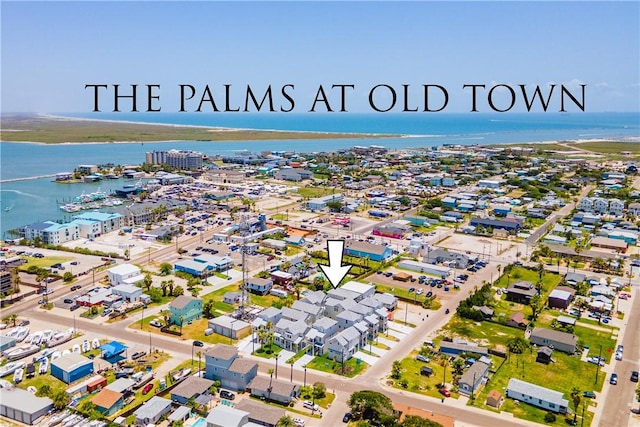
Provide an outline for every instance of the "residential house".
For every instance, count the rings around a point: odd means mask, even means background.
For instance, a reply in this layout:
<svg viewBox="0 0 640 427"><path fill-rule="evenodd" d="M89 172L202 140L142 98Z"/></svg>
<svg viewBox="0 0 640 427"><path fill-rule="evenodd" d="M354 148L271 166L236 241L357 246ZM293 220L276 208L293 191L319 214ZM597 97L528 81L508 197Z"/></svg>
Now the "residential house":
<svg viewBox="0 0 640 427"><path fill-rule="evenodd" d="M301 351L305 345L305 336L308 330L310 329L306 322L302 320L292 321L283 317L275 326L275 344L284 349L296 352Z"/></svg>
<svg viewBox="0 0 640 427"><path fill-rule="evenodd" d="M310 318L309 314L292 308L286 307L281 308L281 315L282 319L286 319L292 321L301 321L307 323L309 318Z"/></svg>
<svg viewBox="0 0 640 427"><path fill-rule="evenodd" d="M530 342L539 346L547 346L559 351L562 351L571 354L575 353L578 337L573 334L551 329L536 327L538 328L534 328L530 336Z"/></svg>
<svg viewBox="0 0 640 427"><path fill-rule="evenodd" d="M312 345L314 355L324 355L327 341L336 334L338 333L338 323L337 321L327 317L322 317L312 324L312 327L305 336L308 343Z"/></svg>
<svg viewBox="0 0 640 427"><path fill-rule="evenodd" d="M239 410L226 405L216 405L209 413L206 418L206 427L242 427L249 423L249 412Z"/></svg>
<svg viewBox="0 0 640 427"><path fill-rule="evenodd" d="M307 291L301 301L311 304L318 305L323 305L327 297L327 296L322 290L318 290L316 291Z"/></svg>
<svg viewBox="0 0 640 427"><path fill-rule="evenodd" d="M255 278L248 278L247 281L247 290L252 293L260 295L266 295L270 291L273 286L273 282L271 279Z"/></svg>
<svg viewBox="0 0 640 427"><path fill-rule="evenodd" d="M593 199L593 212L596 213L604 214L608 213L609 205L609 203L607 199L597 197Z"/></svg>
<svg viewBox="0 0 640 427"><path fill-rule="evenodd" d="M567 309L573 300L576 292L574 289L564 286L558 286L550 293L548 298L547 305L552 308Z"/></svg>
<svg viewBox="0 0 640 427"><path fill-rule="evenodd" d="M354 327L349 327L336 335L330 339L327 345L329 358L338 362L349 359L357 352L360 347L361 339L361 333Z"/></svg>
<svg viewBox="0 0 640 427"><path fill-rule="evenodd" d="M509 326L524 329L528 326L529 323L527 319L526 321L525 315L521 312L514 312L507 321L506 324Z"/></svg>
<svg viewBox="0 0 640 427"><path fill-rule="evenodd" d="M440 353L453 356L458 355L464 353L468 353L484 355L488 355L488 349L484 347L481 347L475 344L464 341L452 342L445 341L441 341L439 351Z"/></svg>
<svg viewBox="0 0 640 427"><path fill-rule="evenodd" d="M323 315L323 307L305 302L300 300L296 300L293 304L291 308L307 314L306 322L311 323L315 322L318 319Z"/></svg>
<svg viewBox="0 0 640 427"><path fill-rule="evenodd" d="M191 296L181 295L169 303L169 310L171 314L170 321L171 324L180 325L189 324L195 320L202 318L202 300Z"/></svg>
<svg viewBox="0 0 640 427"><path fill-rule="evenodd" d="M616 239L600 236L596 236L591 241L591 246L619 251L623 253L628 249L628 243L623 240Z"/></svg>
<svg viewBox="0 0 640 427"><path fill-rule="evenodd" d="M624 213L625 206L625 202L616 198L609 200L609 206L608 213L611 215L618 216L622 216Z"/></svg>
<svg viewBox="0 0 640 427"><path fill-rule="evenodd" d="M520 281L510 285L506 290L506 296L507 300L527 305L529 304L531 297L537 294L537 290L531 282L524 281Z"/></svg>
<svg viewBox="0 0 640 427"><path fill-rule="evenodd" d="M109 416L114 414L124 406L124 397L123 393L114 391L106 388L104 388L94 395L91 401L95 406L98 411L105 416Z"/></svg>
<svg viewBox="0 0 640 427"><path fill-rule="evenodd" d="M327 298L331 298L339 300L352 299L350 300L358 301L357 299L361 295L356 292L346 289L342 287L338 287L330 290L327 293ZM360 300L364 299L363 296Z"/></svg>
<svg viewBox="0 0 640 427"><path fill-rule="evenodd" d="M482 313L485 319L490 319L492 318L494 314L494 310L489 307L482 305L484 306L472 306L472 310L473 309Z"/></svg>
<svg viewBox="0 0 640 427"><path fill-rule="evenodd" d="M260 312L257 316L258 318L262 319L265 323L270 322L274 325L282 318L282 313L280 309L273 307L268 307Z"/></svg>
<svg viewBox="0 0 640 427"><path fill-rule="evenodd" d="M214 383L212 380L207 379L194 376L190 376L171 390L171 400L181 404L186 404L191 398L195 399L203 395L209 395L209 390Z"/></svg>
<svg viewBox="0 0 640 427"><path fill-rule="evenodd" d="M235 304L242 303L243 298L243 293L241 292L226 292L223 296L223 302L227 304L233 305ZM248 295L245 294L244 299L245 304L248 300Z"/></svg>
<svg viewBox="0 0 640 427"><path fill-rule="evenodd" d="M523 381L511 377L508 384L506 394L507 397L517 400L522 403L527 403L543 409L562 414L567 413L568 405L568 400L563 398L563 393Z"/></svg>
<svg viewBox="0 0 640 427"><path fill-rule="evenodd" d="M349 310L345 310L340 313L335 317L338 323L338 327L340 331L350 328L363 319L363 315L354 312Z"/></svg>
<svg viewBox="0 0 640 427"><path fill-rule="evenodd" d="M171 400L159 397L160 396L154 396L137 409L133 414L135 417L135 424L146 426L158 423L162 417L170 412L172 408L172 404Z"/></svg>
<svg viewBox="0 0 640 427"><path fill-rule="evenodd" d="M245 390L250 382L256 377L258 366L256 362L239 357L237 348L229 345L221 344L217 344L205 350L205 378L215 381L220 381L223 388L235 390Z"/></svg>
<svg viewBox="0 0 640 427"><path fill-rule="evenodd" d="M350 291L355 293L358 295L353 299L358 303L367 297L372 296L376 293L375 290L375 286L371 284L366 284L354 281L349 281L341 286L342 290Z"/></svg>
<svg viewBox="0 0 640 427"><path fill-rule="evenodd" d="M567 273L564 279L566 283L572 286L576 286L577 284L582 283L585 279L585 275L580 273Z"/></svg>
<svg viewBox="0 0 640 427"><path fill-rule="evenodd" d="M297 398L300 390L298 385L290 382L268 377L256 376L248 386L253 397L264 398L268 401L273 401L282 404L289 404L292 400Z"/></svg>
<svg viewBox="0 0 640 427"><path fill-rule="evenodd" d="M271 427L277 427L278 421L286 415L285 409L269 405L249 399L243 399L235 404L234 408L249 413L249 422L258 426Z"/></svg>
<svg viewBox="0 0 640 427"><path fill-rule="evenodd" d="M389 311L393 311L397 306L398 299L394 296L390 294L386 293L377 293L372 297L375 299L379 301L383 304L385 309ZM364 300L360 302L363 303Z"/></svg>
<svg viewBox="0 0 640 427"><path fill-rule="evenodd" d="M482 383L484 379L488 374L490 365L482 361L478 360L471 365L467 371L463 374L458 383L460 394L470 395L474 394Z"/></svg>

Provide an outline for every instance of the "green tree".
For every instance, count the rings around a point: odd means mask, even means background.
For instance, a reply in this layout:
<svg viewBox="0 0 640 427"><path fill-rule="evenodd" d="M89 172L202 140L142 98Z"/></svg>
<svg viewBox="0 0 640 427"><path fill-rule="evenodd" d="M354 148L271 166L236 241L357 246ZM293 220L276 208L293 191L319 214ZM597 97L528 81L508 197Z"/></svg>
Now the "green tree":
<svg viewBox="0 0 640 427"><path fill-rule="evenodd" d="M71 282L73 279L74 277L72 272L68 271L63 274L63 281L66 282Z"/></svg>
<svg viewBox="0 0 640 427"><path fill-rule="evenodd" d="M321 399L325 397L326 395L326 387L324 383L320 382L317 382L313 384L313 392L312 392L315 399Z"/></svg>
<svg viewBox="0 0 640 427"><path fill-rule="evenodd" d="M173 268L171 264L166 262L164 262L160 264L159 269L161 275L164 276L171 274L171 273L173 270Z"/></svg>
<svg viewBox="0 0 640 427"><path fill-rule="evenodd" d="M184 294L184 291L182 287L180 286L176 286L173 290L172 295L175 296L179 296Z"/></svg>
<svg viewBox="0 0 640 427"><path fill-rule="evenodd" d="M153 282L153 280L150 273L146 273L144 277L142 282L143 288L147 291L149 290Z"/></svg>
<svg viewBox="0 0 640 427"><path fill-rule="evenodd" d="M395 379L399 379L401 378L402 370L401 362L399 360L395 360L392 365L391 376L391 378Z"/></svg>
<svg viewBox="0 0 640 427"><path fill-rule="evenodd" d="M89 400L86 400L80 405L79 410L85 414L91 414L95 409L96 411L96 406L93 402Z"/></svg>
<svg viewBox="0 0 640 427"><path fill-rule="evenodd" d="M397 424L398 427L442 427L442 424L428 419L422 418L418 416L412 415L406 415L402 422Z"/></svg>
<svg viewBox="0 0 640 427"><path fill-rule="evenodd" d="M16 326L18 315L14 313L15 314L11 314L3 318L2 320L4 323L8 323L11 322L14 328Z"/></svg>
<svg viewBox="0 0 640 427"><path fill-rule="evenodd" d="M538 317L541 313L544 307L545 303L544 301L539 294L536 294L531 297L530 302L529 304L532 310L532 320L536 321Z"/></svg>
<svg viewBox="0 0 640 427"><path fill-rule="evenodd" d="M36 396L41 397L47 397L51 396L52 391L50 385L46 384L44 384L37 390L36 395Z"/></svg>
<svg viewBox="0 0 640 427"><path fill-rule="evenodd" d="M367 390L362 390L352 394L347 402L350 407L354 420L359 420L364 419L369 420L373 424L388 426L395 425L396 420L391 399L387 396L379 392Z"/></svg>
<svg viewBox="0 0 640 427"><path fill-rule="evenodd" d="M523 353L527 349L529 348L529 343L522 337L516 337L509 339L506 343L507 348L510 353L519 354Z"/></svg>
<svg viewBox="0 0 640 427"><path fill-rule="evenodd" d="M65 390L56 390L51 397L53 404L56 409L61 410L68 406L70 400L68 395Z"/></svg>
<svg viewBox="0 0 640 427"><path fill-rule="evenodd" d="M462 375L464 369L465 363L463 359L461 358L457 358L452 361L451 366L453 370L456 375Z"/></svg>

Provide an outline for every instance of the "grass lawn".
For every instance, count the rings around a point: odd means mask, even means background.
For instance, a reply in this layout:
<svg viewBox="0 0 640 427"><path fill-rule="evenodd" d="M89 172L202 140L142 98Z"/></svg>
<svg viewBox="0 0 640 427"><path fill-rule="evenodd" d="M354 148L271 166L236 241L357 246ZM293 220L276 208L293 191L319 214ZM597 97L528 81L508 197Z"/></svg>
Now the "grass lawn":
<svg viewBox="0 0 640 427"><path fill-rule="evenodd" d="M27 263L19 267L19 270L26 271L28 267L33 266L44 268L49 268L53 265L58 263L62 263L75 259L72 257L52 256L48 256L43 258L29 257L21 257L27 260ZM60 274L62 275L67 270L63 271L61 269Z"/></svg>
<svg viewBox="0 0 640 427"><path fill-rule="evenodd" d="M328 358L328 355L323 355L315 358L307 364L307 368L340 375L342 371L342 364L334 361ZM344 362L344 377L354 377L364 371L369 365L362 360L358 361L354 356L352 358Z"/></svg>
<svg viewBox="0 0 640 427"><path fill-rule="evenodd" d="M506 346L506 342L511 338L524 336L524 331L522 330L491 322L478 322L455 315L443 329L452 337L457 337L468 338L481 345L488 346L492 344L494 346L498 344Z"/></svg>
<svg viewBox="0 0 640 427"><path fill-rule="evenodd" d="M279 354L282 350L282 348L274 344L273 343L270 347L265 345L262 346L253 353L254 356L256 356L269 359L271 358L275 358L275 356Z"/></svg>
<svg viewBox="0 0 640 427"><path fill-rule="evenodd" d="M600 153L611 154L615 154L626 151L636 154L640 154L640 145L636 143L630 142L602 141L590 141L582 143L568 143L567 145L577 148Z"/></svg>
<svg viewBox="0 0 640 427"><path fill-rule="evenodd" d="M217 290L202 296L203 304L210 300L214 301L214 307L222 313L228 313L234 310L232 306L222 302L224 294L228 292L238 292L240 288L238 283L236 283ZM249 297L249 304L253 304L265 307L271 307L275 301L281 301L281 299L277 296L267 294L267 295L262 296L251 293L246 293Z"/></svg>
<svg viewBox="0 0 640 427"><path fill-rule="evenodd" d="M303 188L298 188L297 192L300 196L305 197L314 198L335 193L335 188L321 187L301 187Z"/></svg>
<svg viewBox="0 0 640 427"><path fill-rule="evenodd" d="M496 287L507 288L508 284L512 284L519 281L529 281L535 285L539 280L539 276L538 272L521 267L515 265L512 269L509 275L503 273L501 276L494 284ZM561 280L561 276L555 273L545 272L542 278L542 282L543 296L547 296L548 293L559 284Z"/></svg>
<svg viewBox="0 0 640 427"><path fill-rule="evenodd" d="M438 398L444 397L439 392L436 385L442 382L445 378L445 368L432 358L432 362L426 363L422 362L415 359L417 352L413 351L409 356L401 361L401 378L397 380L389 379L389 381L393 381L393 387L399 389L404 390L405 389L417 393ZM420 375L420 369L424 366L430 366L433 370L434 374L430 376ZM448 365L446 368L446 383L451 384L453 377L453 371ZM400 385L403 380L407 380L407 387L405 388ZM452 392L452 397L457 398L459 394ZM448 390L452 387L448 385Z"/></svg>
<svg viewBox="0 0 640 427"><path fill-rule="evenodd" d="M303 252L303 249L298 247L292 246L288 246L284 253L287 256L294 256L300 253L301 252Z"/></svg>
<svg viewBox="0 0 640 427"><path fill-rule="evenodd" d="M65 383L49 374L41 374L29 379L25 379L20 383L20 387L25 389L30 386L34 386L38 390L40 390L40 387L44 385L48 385L54 394L57 390L65 390L69 387ZM5 379L7 379L13 382L13 374Z"/></svg>
<svg viewBox="0 0 640 427"><path fill-rule="evenodd" d="M369 278L373 283L376 287L376 292L381 293L388 293L397 297L406 299L412 301L416 301L419 305L425 298L424 294L417 296L414 292L410 292L403 288L396 288L374 282L375 276L370 276Z"/></svg>
<svg viewBox="0 0 640 427"><path fill-rule="evenodd" d="M582 362L578 356L572 356L559 352L554 352L553 357L557 362L547 365L535 362L536 352L527 352L521 355L512 355L491 378L488 387L481 389L473 403L470 399L469 404L486 409L493 409L484 405L488 392L494 389L504 393L510 378L516 378L564 393L564 398L569 400L569 408L573 407L570 394L573 387L577 387L583 391L601 391L605 376L601 372L597 384L594 384L596 366L586 362ZM547 411L522 403L516 405L512 399L505 398L505 402L500 410L513 413L515 417L545 424L544 417ZM557 414L557 421L550 425L559 426L566 426L564 417ZM590 411L585 411L585 425L589 426L593 415Z"/></svg>
<svg viewBox="0 0 640 427"><path fill-rule="evenodd" d="M315 399L315 403L319 406L325 409L329 408L329 406L335 399L335 394L328 392L325 392L325 396L319 399ZM301 395L301 399L308 400L312 400L312 395L303 391ZM311 389L311 385L307 385L308 388Z"/></svg>

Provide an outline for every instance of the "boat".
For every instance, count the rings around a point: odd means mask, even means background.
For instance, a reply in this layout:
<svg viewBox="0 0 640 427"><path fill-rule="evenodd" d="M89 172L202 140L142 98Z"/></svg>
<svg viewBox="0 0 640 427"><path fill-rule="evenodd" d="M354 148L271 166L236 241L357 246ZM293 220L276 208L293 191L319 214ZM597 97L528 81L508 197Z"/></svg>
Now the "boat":
<svg viewBox="0 0 640 427"><path fill-rule="evenodd" d="M45 358L40 361L39 370L39 374L43 374L47 373L49 365L49 359L45 357Z"/></svg>
<svg viewBox="0 0 640 427"><path fill-rule="evenodd" d="M53 331L51 330L46 330L43 332L42 343L46 344L50 340L53 335Z"/></svg>
<svg viewBox="0 0 640 427"><path fill-rule="evenodd" d="M62 352L62 356L65 356L71 354L71 351L67 349Z"/></svg>
<svg viewBox="0 0 640 427"><path fill-rule="evenodd" d="M65 411L61 413L56 415L52 418L49 420L48 425L49 427L53 427L60 423L63 419L69 416L69 411Z"/></svg>
<svg viewBox="0 0 640 427"><path fill-rule="evenodd" d="M183 368L177 373L173 375L173 379L176 381L177 381L187 376L191 373L191 369L189 368Z"/></svg>
<svg viewBox="0 0 640 427"><path fill-rule="evenodd" d="M31 344L36 345L40 345L44 333L42 332L44 331L39 331L32 335Z"/></svg>
<svg viewBox="0 0 640 427"><path fill-rule="evenodd" d="M13 208L11 207L7 206L9 207L5 207L4 211L7 212L8 212Z"/></svg>
<svg viewBox="0 0 640 427"><path fill-rule="evenodd" d="M30 343L26 345L22 345L18 346L6 351L4 355L7 359L11 361L18 360L30 355L37 353L39 350L39 346L31 345Z"/></svg>
<svg viewBox="0 0 640 427"><path fill-rule="evenodd" d="M51 356L51 361L53 361L61 357L61 353L59 351L55 351Z"/></svg>
<svg viewBox="0 0 640 427"><path fill-rule="evenodd" d="M0 368L0 377L3 377L11 374L15 372L15 370L19 369L20 368L24 368L24 366L26 366L25 362L11 362L9 363L8 363L4 366Z"/></svg>
<svg viewBox="0 0 640 427"><path fill-rule="evenodd" d="M20 327L18 331L15 336L17 342L21 342L26 339L26 338L28 335L30 330L29 327Z"/></svg>
<svg viewBox="0 0 640 427"><path fill-rule="evenodd" d="M16 369L13 376L13 380L14 384L17 384L21 382L23 378L24 373L24 369L23 368L19 368L17 369Z"/></svg>
<svg viewBox="0 0 640 427"><path fill-rule="evenodd" d="M91 346L88 340L84 340L82 344L82 352L84 353L88 352L91 348Z"/></svg>
<svg viewBox="0 0 640 427"><path fill-rule="evenodd" d="M41 361L42 359L50 357L55 351L56 350L50 349L45 349L40 353L33 357L33 362L36 363Z"/></svg>
<svg viewBox="0 0 640 427"><path fill-rule="evenodd" d="M92 349L98 349L100 347L100 343L98 339L96 338L94 338L92 342Z"/></svg>
<svg viewBox="0 0 640 427"><path fill-rule="evenodd" d="M74 344L72 348L72 352L75 353L81 353L81 348L79 344Z"/></svg>
<svg viewBox="0 0 640 427"><path fill-rule="evenodd" d="M72 338L72 333L62 332L58 332L53 335L53 336L49 341L47 344L48 347L54 347L67 342L71 340Z"/></svg>

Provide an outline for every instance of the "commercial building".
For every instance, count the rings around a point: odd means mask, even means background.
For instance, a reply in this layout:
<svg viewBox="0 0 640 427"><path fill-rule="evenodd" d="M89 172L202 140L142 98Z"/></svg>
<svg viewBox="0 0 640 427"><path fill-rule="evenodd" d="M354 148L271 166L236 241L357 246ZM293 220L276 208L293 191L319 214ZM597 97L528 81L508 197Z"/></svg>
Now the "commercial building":
<svg viewBox="0 0 640 427"><path fill-rule="evenodd" d="M366 258L375 261L383 261L392 257L393 253L392 249L387 246L368 243L351 240L345 241L344 253L347 255L362 258Z"/></svg>
<svg viewBox="0 0 640 427"><path fill-rule="evenodd" d="M129 279L141 276L141 272L140 268L134 265L128 264L120 264L109 269L108 274L109 284L112 286L116 286L127 283L128 284L132 284L127 280Z"/></svg>
<svg viewBox="0 0 640 427"><path fill-rule="evenodd" d="M166 164L177 169L184 170L198 170L202 168L204 155L201 153L189 150L174 150L165 151L161 150L156 150L152 152L147 152L145 157L146 163L159 165Z"/></svg>
<svg viewBox="0 0 640 427"><path fill-rule="evenodd" d="M217 317L213 318L208 321L208 326L216 333L234 339L240 339L247 335L251 330L251 324L238 319L235 319L226 315L222 315Z"/></svg>
<svg viewBox="0 0 640 427"><path fill-rule="evenodd" d="M34 394L17 387L12 386L8 387L0 387L0 415L24 424L33 425L41 417L47 414L53 407L53 403L51 399L47 397L38 397Z"/></svg>
<svg viewBox="0 0 640 427"><path fill-rule="evenodd" d="M7 271L0 271L0 293L6 295L7 293L13 289L12 276L11 272Z"/></svg>
<svg viewBox="0 0 640 427"><path fill-rule="evenodd" d="M69 384L94 372L93 360L90 359L77 353L70 353L50 362L51 370L51 375L67 384Z"/></svg>
<svg viewBox="0 0 640 427"><path fill-rule="evenodd" d="M312 211L321 210L325 209L327 207L327 203L334 201L339 202L343 202L344 196L338 193L339 194L335 194L317 198L309 200L307 203L307 208Z"/></svg>

